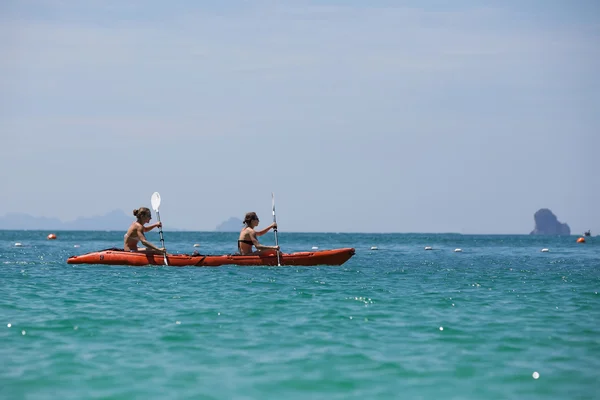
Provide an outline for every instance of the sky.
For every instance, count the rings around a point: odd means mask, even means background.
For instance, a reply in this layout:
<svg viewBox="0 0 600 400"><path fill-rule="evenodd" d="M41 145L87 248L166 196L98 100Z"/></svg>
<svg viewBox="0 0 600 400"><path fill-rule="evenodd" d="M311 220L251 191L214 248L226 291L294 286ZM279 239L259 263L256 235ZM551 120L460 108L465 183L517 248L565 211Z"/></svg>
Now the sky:
<svg viewBox="0 0 600 400"><path fill-rule="evenodd" d="M9 0L0 2L0 215L17 212L68 220L148 206L153 191L162 194L161 218L166 229L212 230L223 221L255 210L265 226L271 218L271 192L275 193L279 230L302 232L454 232L468 234L528 234L534 227L533 215L539 208L549 208L577 234L589 229L600 235L600 74L600 3L591 0L453 1L321 1L299 0L273 1L44 0Z"/></svg>

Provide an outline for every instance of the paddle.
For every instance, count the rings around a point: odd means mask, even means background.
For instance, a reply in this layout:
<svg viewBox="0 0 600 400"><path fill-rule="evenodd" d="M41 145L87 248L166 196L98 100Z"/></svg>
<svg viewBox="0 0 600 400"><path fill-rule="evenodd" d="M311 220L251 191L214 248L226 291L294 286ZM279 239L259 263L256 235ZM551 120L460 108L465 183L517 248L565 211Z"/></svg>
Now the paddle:
<svg viewBox="0 0 600 400"><path fill-rule="evenodd" d="M273 223L277 224L276 223L275 203L274 194L272 191L272 207L273 219ZM277 233L277 229L275 226L274 230L275 240L275 245L278 246L278 238ZM280 253L278 249L277 254L277 258L278 266L280 266Z"/></svg>
<svg viewBox="0 0 600 400"><path fill-rule="evenodd" d="M160 218L159 209L161 201L161 198L159 193L158 192L154 192L151 198L151 204L153 209L156 213L158 222L160 222ZM165 247L164 242L162 227L161 225L159 228L159 232L161 244L163 248ZM164 255L164 264L168 267L168 263L166 253Z"/></svg>

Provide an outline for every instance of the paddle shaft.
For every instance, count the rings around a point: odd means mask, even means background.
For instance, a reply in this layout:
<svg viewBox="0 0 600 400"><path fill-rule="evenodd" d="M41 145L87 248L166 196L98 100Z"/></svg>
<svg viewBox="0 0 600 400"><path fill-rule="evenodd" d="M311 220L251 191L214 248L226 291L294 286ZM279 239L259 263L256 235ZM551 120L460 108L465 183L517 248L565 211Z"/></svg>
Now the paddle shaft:
<svg viewBox="0 0 600 400"><path fill-rule="evenodd" d="M275 202L274 197L274 193L272 193L272 209L273 219L273 223L276 224ZM275 241L275 245L278 246L278 234L276 226L274 229ZM280 253L278 249L277 251L277 258L278 266L280 266Z"/></svg>
<svg viewBox="0 0 600 400"><path fill-rule="evenodd" d="M162 225L161 223L161 225L159 228L159 234L161 243L161 247L165 247L163 234ZM164 262L167 267L168 265L167 256L164 253ZM157 218L157 219L160 224L160 214L158 210L156 210ZM166 254L166 249L165 248L165 252Z"/></svg>

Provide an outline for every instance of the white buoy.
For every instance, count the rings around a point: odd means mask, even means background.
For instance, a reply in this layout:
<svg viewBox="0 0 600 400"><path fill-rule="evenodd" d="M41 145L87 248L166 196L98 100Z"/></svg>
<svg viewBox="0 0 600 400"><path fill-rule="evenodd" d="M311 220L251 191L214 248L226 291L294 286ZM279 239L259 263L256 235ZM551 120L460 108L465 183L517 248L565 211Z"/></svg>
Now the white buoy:
<svg viewBox="0 0 600 400"><path fill-rule="evenodd" d="M425 250L431 250L434 249L430 246L427 246L426 245Z"/></svg>
<svg viewBox="0 0 600 400"><path fill-rule="evenodd" d="M545 248L540 251L542 252L549 252L549 249Z"/></svg>
<svg viewBox="0 0 600 400"><path fill-rule="evenodd" d="M81 246L77 244L73 246L75 247L73 248L78 248Z"/></svg>
<svg viewBox="0 0 600 400"><path fill-rule="evenodd" d="M318 250L318 246L314 246L313 245L312 250Z"/></svg>
<svg viewBox="0 0 600 400"><path fill-rule="evenodd" d="M369 249L374 250L378 250L378 247L377 246L373 246Z"/></svg>
<svg viewBox="0 0 600 400"><path fill-rule="evenodd" d="M193 247L200 247L200 244L194 244Z"/></svg>
<svg viewBox="0 0 600 400"><path fill-rule="evenodd" d="M18 242L16 244L15 242L15 247L22 247L22 243Z"/></svg>
<svg viewBox="0 0 600 400"><path fill-rule="evenodd" d="M538 379L540 375L539 374L536 370L535 372L533 372L532 376L534 379Z"/></svg>
<svg viewBox="0 0 600 400"><path fill-rule="evenodd" d="M458 248L453 251L455 252L462 252L462 249Z"/></svg>

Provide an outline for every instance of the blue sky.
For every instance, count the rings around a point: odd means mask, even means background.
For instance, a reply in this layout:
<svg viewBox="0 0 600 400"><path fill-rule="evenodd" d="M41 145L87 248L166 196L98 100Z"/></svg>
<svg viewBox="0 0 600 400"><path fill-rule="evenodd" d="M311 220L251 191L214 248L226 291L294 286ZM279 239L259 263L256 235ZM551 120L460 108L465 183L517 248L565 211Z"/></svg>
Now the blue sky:
<svg viewBox="0 0 600 400"><path fill-rule="evenodd" d="M161 216L166 228L210 230L229 217L255 210L265 223L270 218L271 192L275 191L281 231L528 233L533 227L533 212L547 206L577 234L588 228L600 234L600 180L597 153L600 148L600 5L592 1L315 1L127 1L25 0L2 2L0 8L0 170L2 186L0 213L21 212L67 220L148 205L153 191L162 193Z"/></svg>

